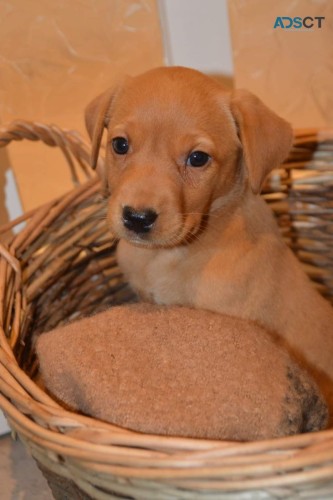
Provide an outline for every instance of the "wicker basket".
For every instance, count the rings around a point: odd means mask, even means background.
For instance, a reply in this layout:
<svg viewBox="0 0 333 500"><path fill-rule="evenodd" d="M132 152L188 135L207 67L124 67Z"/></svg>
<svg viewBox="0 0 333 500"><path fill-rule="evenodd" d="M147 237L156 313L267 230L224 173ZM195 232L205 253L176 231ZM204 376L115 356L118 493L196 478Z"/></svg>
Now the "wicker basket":
<svg viewBox="0 0 333 500"><path fill-rule="evenodd" d="M9 245L0 247L0 404L13 430L27 446L48 480L56 499L108 499L112 498L161 499L333 498L333 430L261 442L243 443L171 438L137 433L65 410L35 384L38 370L33 348L35 335L64 322L132 299L131 292L123 281L114 257L115 242L105 225L105 202L99 194L99 183L95 176L66 195L26 214L15 222L0 229L1 234L22 222L26 225L12 239ZM312 129L296 136L295 145L288 161L270 177L263 194L272 205L285 238L304 264L315 284L329 298L333 298L333 132L319 133ZM0 133L0 146L5 146L13 140L41 140L51 146L60 146L74 174L78 167L88 172L89 149L74 132L63 132L55 127L23 122L17 122Z"/></svg>

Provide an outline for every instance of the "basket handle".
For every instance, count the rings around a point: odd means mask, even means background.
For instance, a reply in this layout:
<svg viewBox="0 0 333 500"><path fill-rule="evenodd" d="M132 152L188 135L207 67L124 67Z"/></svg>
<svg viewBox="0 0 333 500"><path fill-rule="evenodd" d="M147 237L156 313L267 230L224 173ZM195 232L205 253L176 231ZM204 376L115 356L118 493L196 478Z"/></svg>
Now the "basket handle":
<svg viewBox="0 0 333 500"><path fill-rule="evenodd" d="M80 184L78 172L81 169L87 179L95 175L90 166L90 148L85 142L78 132L73 130L63 130L55 125L48 125L41 123L21 120L17 120L6 126L0 128L0 147L6 147L11 141L19 141L26 139L33 141L41 141L49 146L55 147L59 147L64 155L70 169L73 183L76 185Z"/></svg>

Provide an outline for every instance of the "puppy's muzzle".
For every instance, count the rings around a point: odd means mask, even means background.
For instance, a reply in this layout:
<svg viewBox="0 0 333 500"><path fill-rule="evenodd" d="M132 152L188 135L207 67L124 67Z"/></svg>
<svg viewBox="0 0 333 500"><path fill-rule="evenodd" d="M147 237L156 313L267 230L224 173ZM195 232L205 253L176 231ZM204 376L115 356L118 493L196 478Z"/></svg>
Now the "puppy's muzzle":
<svg viewBox="0 0 333 500"><path fill-rule="evenodd" d="M148 233L152 229L153 225L159 215L153 210L149 209L138 211L131 207L125 206L123 209L123 213L122 217L124 226L131 231L135 232L137 234L144 233Z"/></svg>

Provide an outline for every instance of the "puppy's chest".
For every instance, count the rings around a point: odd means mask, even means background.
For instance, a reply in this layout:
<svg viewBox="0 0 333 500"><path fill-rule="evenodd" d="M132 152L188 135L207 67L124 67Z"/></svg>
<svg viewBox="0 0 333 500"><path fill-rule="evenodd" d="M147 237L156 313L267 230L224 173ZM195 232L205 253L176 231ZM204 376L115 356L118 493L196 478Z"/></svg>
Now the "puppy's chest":
<svg viewBox="0 0 333 500"><path fill-rule="evenodd" d="M179 303L183 304L188 302L188 290L191 284L193 278L186 268L186 257L182 249L168 250L154 250L137 248L121 240L118 247L117 256L119 265L126 278L134 290L145 299L155 302L163 304Z"/></svg>

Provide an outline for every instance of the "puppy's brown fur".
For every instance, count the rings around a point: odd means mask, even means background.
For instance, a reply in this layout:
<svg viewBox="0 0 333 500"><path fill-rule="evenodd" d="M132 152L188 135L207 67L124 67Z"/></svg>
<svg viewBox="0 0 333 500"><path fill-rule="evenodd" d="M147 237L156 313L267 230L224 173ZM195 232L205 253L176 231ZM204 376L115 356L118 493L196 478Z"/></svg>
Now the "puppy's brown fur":
<svg viewBox="0 0 333 500"><path fill-rule="evenodd" d="M333 311L330 305L316 292L291 252L284 243L270 211L258 194L266 175L286 158L292 143L292 132L290 126L266 107L257 97L245 91L225 92L217 82L193 70L182 68L159 68L125 81L118 87L95 99L86 109L86 124L93 142L93 164L96 164L103 131L107 127L107 137L105 182L112 195L109 200L108 221L113 232L120 238L118 257L120 265L134 289L147 298L161 304L182 304L255 320L287 341L291 349L311 370L333 409ZM125 205L140 211L153 208L159 215L150 232L137 234L124 226L122 213ZM205 166L195 168L186 164L190 153L200 150L209 154L210 160ZM117 155L112 148L113 137L126 137L130 145L128 154Z"/></svg>

